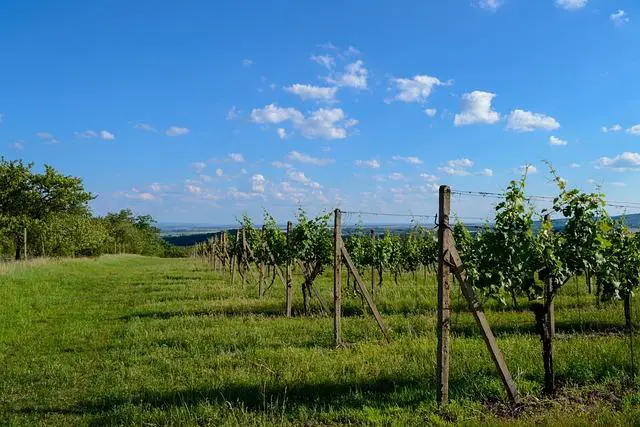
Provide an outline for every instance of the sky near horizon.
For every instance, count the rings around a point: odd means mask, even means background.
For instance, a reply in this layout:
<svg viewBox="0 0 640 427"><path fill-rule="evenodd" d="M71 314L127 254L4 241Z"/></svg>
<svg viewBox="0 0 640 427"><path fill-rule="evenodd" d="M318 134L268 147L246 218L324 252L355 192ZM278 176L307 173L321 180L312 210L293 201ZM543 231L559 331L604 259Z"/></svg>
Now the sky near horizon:
<svg viewBox="0 0 640 427"><path fill-rule="evenodd" d="M260 222L265 207L281 222L292 218L299 205L313 213L338 207L347 210L433 215L437 210L437 187L443 183L460 190L499 192L528 165L528 194L554 195L556 190L543 160L550 161L569 185L591 191L599 184L609 199L640 202L640 114L640 3L636 0L568 0L334 1L312 2L277 1L50 1L2 3L0 11L0 156L51 165L67 174L83 177L87 189L98 195L92 206L97 215L124 208L153 215L158 221L224 224L247 212ZM478 197L453 197L452 210L462 217L487 217L495 201Z"/></svg>

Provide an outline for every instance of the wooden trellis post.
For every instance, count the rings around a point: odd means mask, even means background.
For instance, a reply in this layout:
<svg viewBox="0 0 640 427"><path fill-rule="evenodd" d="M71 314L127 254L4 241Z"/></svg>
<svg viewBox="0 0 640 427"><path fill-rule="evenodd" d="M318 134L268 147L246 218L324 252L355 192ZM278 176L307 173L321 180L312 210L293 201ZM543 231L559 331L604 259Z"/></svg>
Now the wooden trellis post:
<svg viewBox="0 0 640 427"><path fill-rule="evenodd" d="M442 185L439 191L439 226L438 253L439 257L438 276L438 333L437 375L439 384L437 392L438 404L444 404L448 402L450 307L450 299L449 268L453 271L460 284L462 292L482 333L483 338L509 397L516 404L519 400L516 386L509 372L501 352L487 320L482 307L472 287L468 282L463 264L456 249L449 223L450 207L450 190L448 186Z"/></svg>
<svg viewBox="0 0 640 427"><path fill-rule="evenodd" d="M334 247L335 251L334 256L334 303L340 301L340 307L336 305L334 312L334 334L336 345L342 345L341 324L341 265L343 260L351 273L360 293L367 303L383 334L388 342L390 341L389 332L375 304L357 270L344 244L341 234L341 213L337 208L335 212L336 218L334 225ZM340 308L340 313L338 313L338 308Z"/></svg>
<svg viewBox="0 0 640 427"><path fill-rule="evenodd" d="M259 296L261 299L264 295L265 275L265 270L264 257L263 255L259 261ZM265 229L264 224L261 229L261 240L264 241L265 235Z"/></svg>
<svg viewBox="0 0 640 427"><path fill-rule="evenodd" d="M371 271L371 294L373 299L375 300L375 266L373 261L374 257L372 260ZM374 254L375 252L376 236L375 230L371 229L370 233L372 242L372 247Z"/></svg>
<svg viewBox="0 0 640 427"><path fill-rule="evenodd" d="M334 214L334 234L333 238L334 242L334 287L333 291L334 295L334 342L336 346L342 346L342 332L341 319L342 307L341 284L341 263L342 259L341 248L342 243L341 238L341 213L339 209L335 209Z"/></svg>
<svg viewBox="0 0 640 427"><path fill-rule="evenodd" d="M286 264L286 274L285 278L286 282L285 291L286 315L287 317L291 317L292 313L292 300L293 296L292 273L290 258L291 254L292 225L291 221L288 221L286 231L286 245L287 249Z"/></svg>

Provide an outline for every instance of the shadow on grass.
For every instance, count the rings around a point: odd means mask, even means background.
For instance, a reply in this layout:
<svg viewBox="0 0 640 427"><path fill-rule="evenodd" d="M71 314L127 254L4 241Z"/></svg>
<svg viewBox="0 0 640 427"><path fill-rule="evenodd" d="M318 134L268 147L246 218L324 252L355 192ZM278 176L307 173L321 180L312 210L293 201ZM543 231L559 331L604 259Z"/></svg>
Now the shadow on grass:
<svg viewBox="0 0 640 427"><path fill-rule="evenodd" d="M605 335L612 334L624 334L626 330L621 321L617 322L605 320L585 320L581 321L575 320L569 321L556 321L556 334L573 334L577 335L586 334L601 334ZM507 324L495 323L491 324L491 328L495 336L505 335L524 334L538 336L538 332L532 320L530 324L517 323ZM476 337L480 335L480 330L475 322L466 322L464 323L454 323L451 330L453 334L464 337Z"/></svg>

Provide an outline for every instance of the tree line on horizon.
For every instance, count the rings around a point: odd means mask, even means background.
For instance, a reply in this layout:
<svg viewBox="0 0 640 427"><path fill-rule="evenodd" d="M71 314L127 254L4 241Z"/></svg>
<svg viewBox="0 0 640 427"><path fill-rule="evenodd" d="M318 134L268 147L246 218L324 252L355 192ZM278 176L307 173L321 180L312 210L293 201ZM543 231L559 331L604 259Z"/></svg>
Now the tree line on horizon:
<svg viewBox="0 0 640 427"><path fill-rule="evenodd" d="M92 212L88 203L97 197L85 189L81 178L66 175L45 164L43 172L34 171L34 163L26 163L22 160L10 160L0 157L0 259L8 260L13 259L18 260L36 256L58 257L81 256L97 256L109 253L124 253L159 256L182 256L182 251L163 240L153 218L149 215L135 215L129 208L97 217Z"/></svg>

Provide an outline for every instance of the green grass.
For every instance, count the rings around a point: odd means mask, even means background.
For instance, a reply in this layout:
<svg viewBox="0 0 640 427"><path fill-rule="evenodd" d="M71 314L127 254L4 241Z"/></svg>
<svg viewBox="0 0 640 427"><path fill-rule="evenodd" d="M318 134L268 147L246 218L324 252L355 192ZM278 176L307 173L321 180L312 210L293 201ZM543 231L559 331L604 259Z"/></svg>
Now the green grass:
<svg viewBox="0 0 640 427"><path fill-rule="evenodd" d="M344 336L354 345L340 349L333 348L331 318L321 316L282 318L283 290L277 280L264 299L258 299L256 285L231 285L228 275L214 272L204 263L189 259L163 259L128 256L109 256L94 260L45 261L2 267L0 274L0 425L269 425L273 424L320 425L353 424L414 425L456 423L471 424L637 424L640 419L640 394L630 377L631 361L628 336L623 333L622 304L594 305L594 298L570 283L556 301L557 337L555 341L555 366L561 388L553 400L541 397L542 369L540 344L533 328L533 315L528 311L506 310L490 302L486 313L523 398L523 406L514 409L505 403L505 394L473 320L455 287L450 392L452 403L443 409L435 406L435 278L404 276L397 287L389 277L377 297L381 313L392 331L392 342L387 344L358 296L345 292ZM328 271L317 284L326 301L330 301L332 279ZM297 279L294 310L299 314L302 303Z"/></svg>

